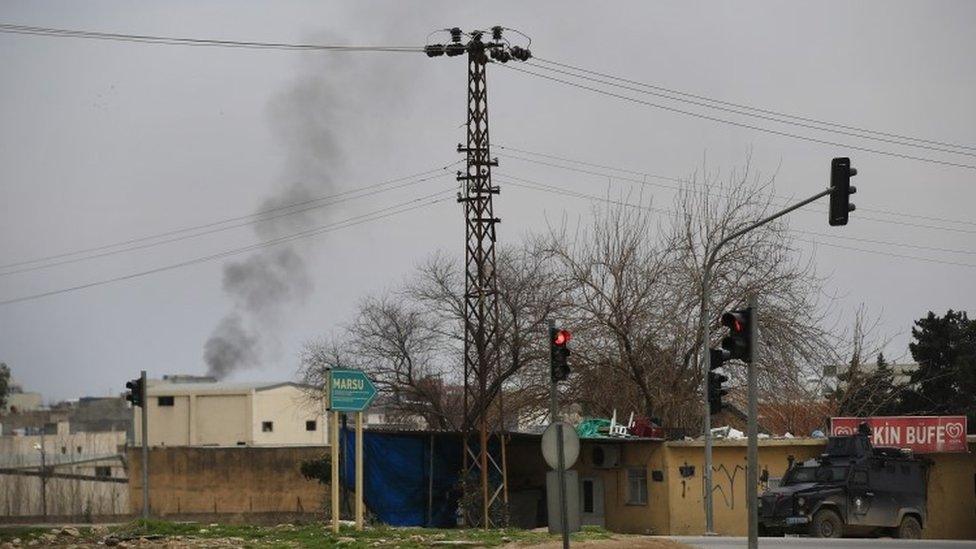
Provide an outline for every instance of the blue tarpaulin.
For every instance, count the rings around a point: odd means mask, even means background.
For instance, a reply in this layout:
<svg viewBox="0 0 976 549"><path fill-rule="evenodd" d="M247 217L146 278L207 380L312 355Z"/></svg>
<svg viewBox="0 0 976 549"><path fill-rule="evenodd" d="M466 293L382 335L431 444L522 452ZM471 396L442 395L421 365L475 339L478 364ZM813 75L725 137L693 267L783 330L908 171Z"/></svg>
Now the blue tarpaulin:
<svg viewBox="0 0 976 549"><path fill-rule="evenodd" d="M394 526L450 527L456 524L457 501L460 494L457 485L461 457L460 436L448 433L390 433L365 430L363 443L364 455L364 499L366 507L383 523ZM348 489L354 489L355 439L354 429L346 429L341 432L341 446L347 453L341 471L342 484ZM433 462L431 462L431 447L433 443Z"/></svg>

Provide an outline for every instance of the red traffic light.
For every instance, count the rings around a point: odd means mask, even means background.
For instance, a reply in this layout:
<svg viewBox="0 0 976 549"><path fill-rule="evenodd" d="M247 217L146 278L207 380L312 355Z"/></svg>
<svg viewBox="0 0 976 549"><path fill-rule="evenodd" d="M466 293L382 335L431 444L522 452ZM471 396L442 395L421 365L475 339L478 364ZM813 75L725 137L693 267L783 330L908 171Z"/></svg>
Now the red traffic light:
<svg viewBox="0 0 976 549"><path fill-rule="evenodd" d="M558 330L555 334L553 338L553 343L558 346L562 346L569 342L572 337L571 333L567 330Z"/></svg>
<svg viewBox="0 0 976 549"><path fill-rule="evenodd" d="M734 333L742 333L745 329L746 325L743 319L742 312L736 311L734 312L728 312L722 315L721 320L722 325L730 329Z"/></svg>

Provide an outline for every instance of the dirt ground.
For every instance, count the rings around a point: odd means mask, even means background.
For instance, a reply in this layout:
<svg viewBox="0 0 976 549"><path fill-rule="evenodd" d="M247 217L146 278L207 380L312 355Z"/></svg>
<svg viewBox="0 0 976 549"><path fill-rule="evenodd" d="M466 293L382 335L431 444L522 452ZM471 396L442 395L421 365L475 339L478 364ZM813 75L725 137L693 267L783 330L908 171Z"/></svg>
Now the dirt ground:
<svg viewBox="0 0 976 549"><path fill-rule="evenodd" d="M583 542L571 542L571 548L612 549L627 549L631 548L648 549L690 549L690 546L675 541L645 536L618 535L610 539L596 540L590 540ZM561 540L528 546L512 544L503 547L514 549L518 547L525 549L562 549Z"/></svg>

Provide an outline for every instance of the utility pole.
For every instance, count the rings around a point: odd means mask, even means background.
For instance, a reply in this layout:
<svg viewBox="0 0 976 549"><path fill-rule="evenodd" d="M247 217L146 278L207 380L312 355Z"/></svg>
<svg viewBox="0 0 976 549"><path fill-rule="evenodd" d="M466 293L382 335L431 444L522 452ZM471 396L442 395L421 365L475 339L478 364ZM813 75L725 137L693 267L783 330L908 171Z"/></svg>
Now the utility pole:
<svg viewBox="0 0 976 549"><path fill-rule="evenodd" d="M47 475L46 458L45 437L45 433L42 425L40 449L39 447L41 462L41 479L42 489L41 493L42 497L42 515L46 520L47 516Z"/></svg>
<svg viewBox="0 0 976 549"><path fill-rule="evenodd" d="M142 439L142 465L141 469L143 490L142 489L143 503L142 516L144 520L148 520L150 515L149 502L149 473L148 428L148 407L146 403L147 399L147 373L143 369L140 376L141 384L141 395L142 411L141 415Z"/></svg>
<svg viewBox="0 0 976 549"><path fill-rule="evenodd" d="M493 196L499 193L499 188L491 183L491 167L498 165L490 156L488 123L486 66L491 60L506 62L512 59L528 60L530 52L503 39L503 27L497 26L490 29L490 40L484 41L488 31L477 30L466 33L455 27L448 30L451 40L449 44L428 44L424 50L430 58L445 55L452 57L467 53L467 144L457 146L457 152L466 155L466 171L457 173L464 192L458 192L458 202L465 206L465 318L463 418L462 426L463 452L462 484L467 496L472 491L480 492L481 516L476 517L473 509L462 509L465 523L490 528L492 506L507 505L507 469L504 458L504 427L501 423L502 411L493 419L490 410L497 397L500 408L499 345L496 264L496 226L501 220L494 215ZM489 457L491 438L496 438L502 458ZM476 442L471 435L476 428L478 434ZM476 479L479 485L476 491L471 485ZM500 423L489 428L489 421Z"/></svg>
<svg viewBox="0 0 976 549"><path fill-rule="evenodd" d="M830 225L846 225L848 219L845 214L855 210L854 205L849 203L849 195L856 192L856 188L850 186L850 178L858 173L851 165L850 158L833 158L831 166L831 186L825 190L728 235L717 244L708 255L703 267L702 282L702 298L700 311L702 376L703 420L705 447L703 482L704 495L705 535L714 535L712 473L712 440L710 424L711 413L708 395L708 375L711 369L709 348L710 344L710 324L709 315L711 272L719 252L724 245L753 230L826 196L830 196L831 204L828 220ZM757 516L755 492L755 485L750 474L750 484L753 488L747 503L750 521ZM751 399L755 398L755 386L749 388L750 397L749 410L750 421L756 421ZM749 435L750 448L747 453L751 454L757 438ZM754 365L749 364L749 376L755 376ZM750 547L755 547L751 543L753 528L750 524ZM752 349L754 353L759 353L754 340ZM758 532L758 523L756 519L755 531ZM754 469L756 464L750 462L750 467ZM752 330L755 335L758 326ZM750 423L751 428L756 426Z"/></svg>

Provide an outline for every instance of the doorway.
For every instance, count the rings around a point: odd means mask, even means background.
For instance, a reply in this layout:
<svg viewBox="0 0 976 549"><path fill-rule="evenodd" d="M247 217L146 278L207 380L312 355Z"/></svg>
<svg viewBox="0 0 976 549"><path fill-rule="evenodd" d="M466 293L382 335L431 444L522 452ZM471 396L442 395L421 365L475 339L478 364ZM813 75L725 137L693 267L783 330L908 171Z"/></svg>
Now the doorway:
<svg viewBox="0 0 976 549"><path fill-rule="evenodd" d="M581 524L605 527L604 504L604 488L602 478L594 477L586 477L581 479L580 494L580 502Z"/></svg>

